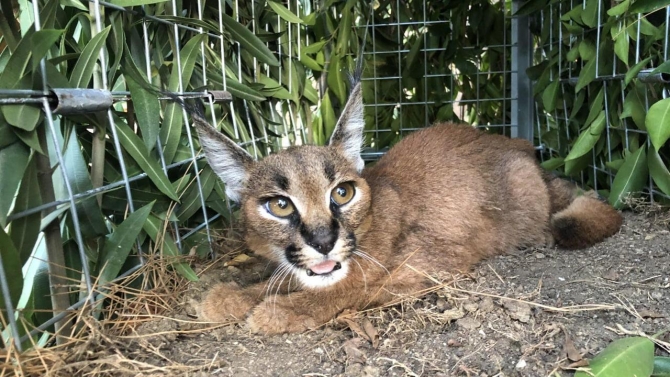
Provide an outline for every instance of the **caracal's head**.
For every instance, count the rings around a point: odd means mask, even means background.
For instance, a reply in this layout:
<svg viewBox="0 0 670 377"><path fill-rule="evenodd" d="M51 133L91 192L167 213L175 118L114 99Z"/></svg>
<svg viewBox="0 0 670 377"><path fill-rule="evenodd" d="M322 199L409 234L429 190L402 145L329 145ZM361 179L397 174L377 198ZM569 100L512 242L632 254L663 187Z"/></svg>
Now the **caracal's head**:
<svg viewBox="0 0 670 377"><path fill-rule="evenodd" d="M202 120L195 119L199 137L209 163L224 183L228 197L240 205L242 219L246 229L246 241L251 250L279 263L281 273L292 273L305 288L321 288L335 284L346 276L353 262L351 258L357 247L357 236L370 208L370 191L366 181L360 177L364 164L360 155L364 125L361 86L358 82L353 88L348 101L327 146L304 146L292 147L255 162L250 155Z"/></svg>

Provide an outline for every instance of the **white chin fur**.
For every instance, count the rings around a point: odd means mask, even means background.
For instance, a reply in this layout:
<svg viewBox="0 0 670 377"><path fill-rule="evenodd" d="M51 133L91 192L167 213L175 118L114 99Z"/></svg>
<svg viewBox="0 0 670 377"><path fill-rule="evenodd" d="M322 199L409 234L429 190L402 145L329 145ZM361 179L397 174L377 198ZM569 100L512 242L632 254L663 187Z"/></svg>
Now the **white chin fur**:
<svg viewBox="0 0 670 377"><path fill-rule="evenodd" d="M306 270L302 269L294 269L293 274L304 287L310 289L317 289L329 287L344 279L347 276L349 267L349 259L341 262L341 268L326 275L317 275L309 276Z"/></svg>

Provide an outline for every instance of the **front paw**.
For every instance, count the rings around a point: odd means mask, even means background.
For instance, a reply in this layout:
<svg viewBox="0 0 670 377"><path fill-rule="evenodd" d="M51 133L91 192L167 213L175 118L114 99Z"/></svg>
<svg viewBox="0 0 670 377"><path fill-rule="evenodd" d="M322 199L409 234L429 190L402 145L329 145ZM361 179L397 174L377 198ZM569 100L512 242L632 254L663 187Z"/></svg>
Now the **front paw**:
<svg viewBox="0 0 670 377"><path fill-rule="evenodd" d="M277 303L265 301L253 309L252 313L247 319L247 324L251 332L269 335L288 333L296 333L305 331L316 328L318 324L316 320L308 315L300 314L290 308L284 306Z"/></svg>
<svg viewBox="0 0 670 377"><path fill-rule="evenodd" d="M218 284L212 287L200 304L198 310L198 316L205 321L214 322L222 322L242 319L251 309L256 303L254 299L243 291L236 283L231 282Z"/></svg>

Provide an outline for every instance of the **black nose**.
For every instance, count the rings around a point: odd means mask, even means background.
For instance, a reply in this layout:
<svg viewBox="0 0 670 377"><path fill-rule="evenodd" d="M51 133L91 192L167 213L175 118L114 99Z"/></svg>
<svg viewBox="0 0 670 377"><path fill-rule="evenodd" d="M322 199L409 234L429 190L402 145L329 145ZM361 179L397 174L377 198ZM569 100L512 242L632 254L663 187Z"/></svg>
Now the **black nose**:
<svg viewBox="0 0 670 377"><path fill-rule="evenodd" d="M337 234L336 229L327 227L319 227L313 231L303 234L305 241L308 245L312 247L320 253L326 255L332 250L337 239Z"/></svg>

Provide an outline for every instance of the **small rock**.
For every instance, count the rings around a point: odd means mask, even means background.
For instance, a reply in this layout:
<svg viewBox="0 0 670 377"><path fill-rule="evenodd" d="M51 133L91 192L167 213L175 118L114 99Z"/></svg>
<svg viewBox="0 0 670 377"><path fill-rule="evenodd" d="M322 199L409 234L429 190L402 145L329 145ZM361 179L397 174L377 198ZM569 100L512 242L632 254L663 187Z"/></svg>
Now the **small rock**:
<svg viewBox="0 0 670 377"><path fill-rule="evenodd" d="M324 354L324 350L322 348L318 347L319 348L314 349L314 352L318 354Z"/></svg>
<svg viewBox="0 0 670 377"><path fill-rule="evenodd" d="M602 277L608 280L616 281L619 280L619 276L618 272L614 269L611 269L607 271Z"/></svg>
<svg viewBox="0 0 670 377"><path fill-rule="evenodd" d="M473 302L469 302L469 303L464 304L463 308L468 312L472 313L478 310L479 306L477 303Z"/></svg>
<svg viewBox="0 0 670 377"><path fill-rule="evenodd" d="M651 297L654 299L656 299L660 300L663 296L663 294L659 291L655 291L651 293Z"/></svg>
<svg viewBox="0 0 670 377"><path fill-rule="evenodd" d="M450 339L447 341L447 345L451 347L460 347L462 344L458 341L454 339Z"/></svg>
<svg viewBox="0 0 670 377"><path fill-rule="evenodd" d="M465 317L456 321L456 324L461 327L468 330L473 330L480 327L481 325L481 321L475 319L470 317Z"/></svg>
<svg viewBox="0 0 670 377"><path fill-rule="evenodd" d="M440 298L438 298L436 302L436 308L441 312L445 311L448 307L448 303L444 299Z"/></svg>
<svg viewBox="0 0 670 377"><path fill-rule="evenodd" d="M525 368L527 364L525 360L524 359L520 359L517 363L515 367L515 368L520 370L521 369Z"/></svg>
<svg viewBox="0 0 670 377"><path fill-rule="evenodd" d="M360 375L362 377L378 377L382 374L381 373L379 368L368 365L366 365L363 369Z"/></svg>
<svg viewBox="0 0 670 377"><path fill-rule="evenodd" d="M535 254L535 257L538 259L542 259L546 257L543 253L538 252L538 253Z"/></svg>
<svg viewBox="0 0 670 377"><path fill-rule="evenodd" d="M479 310L484 313L487 313L492 311L495 307L495 306L491 297L484 297L479 304Z"/></svg>
<svg viewBox="0 0 670 377"><path fill-rule="evenodd" d="M531 314L531 308L527 303L514 301L504 300L503 305L508 311L510 317L519 321L525 323L529 322Z"/></svg>

